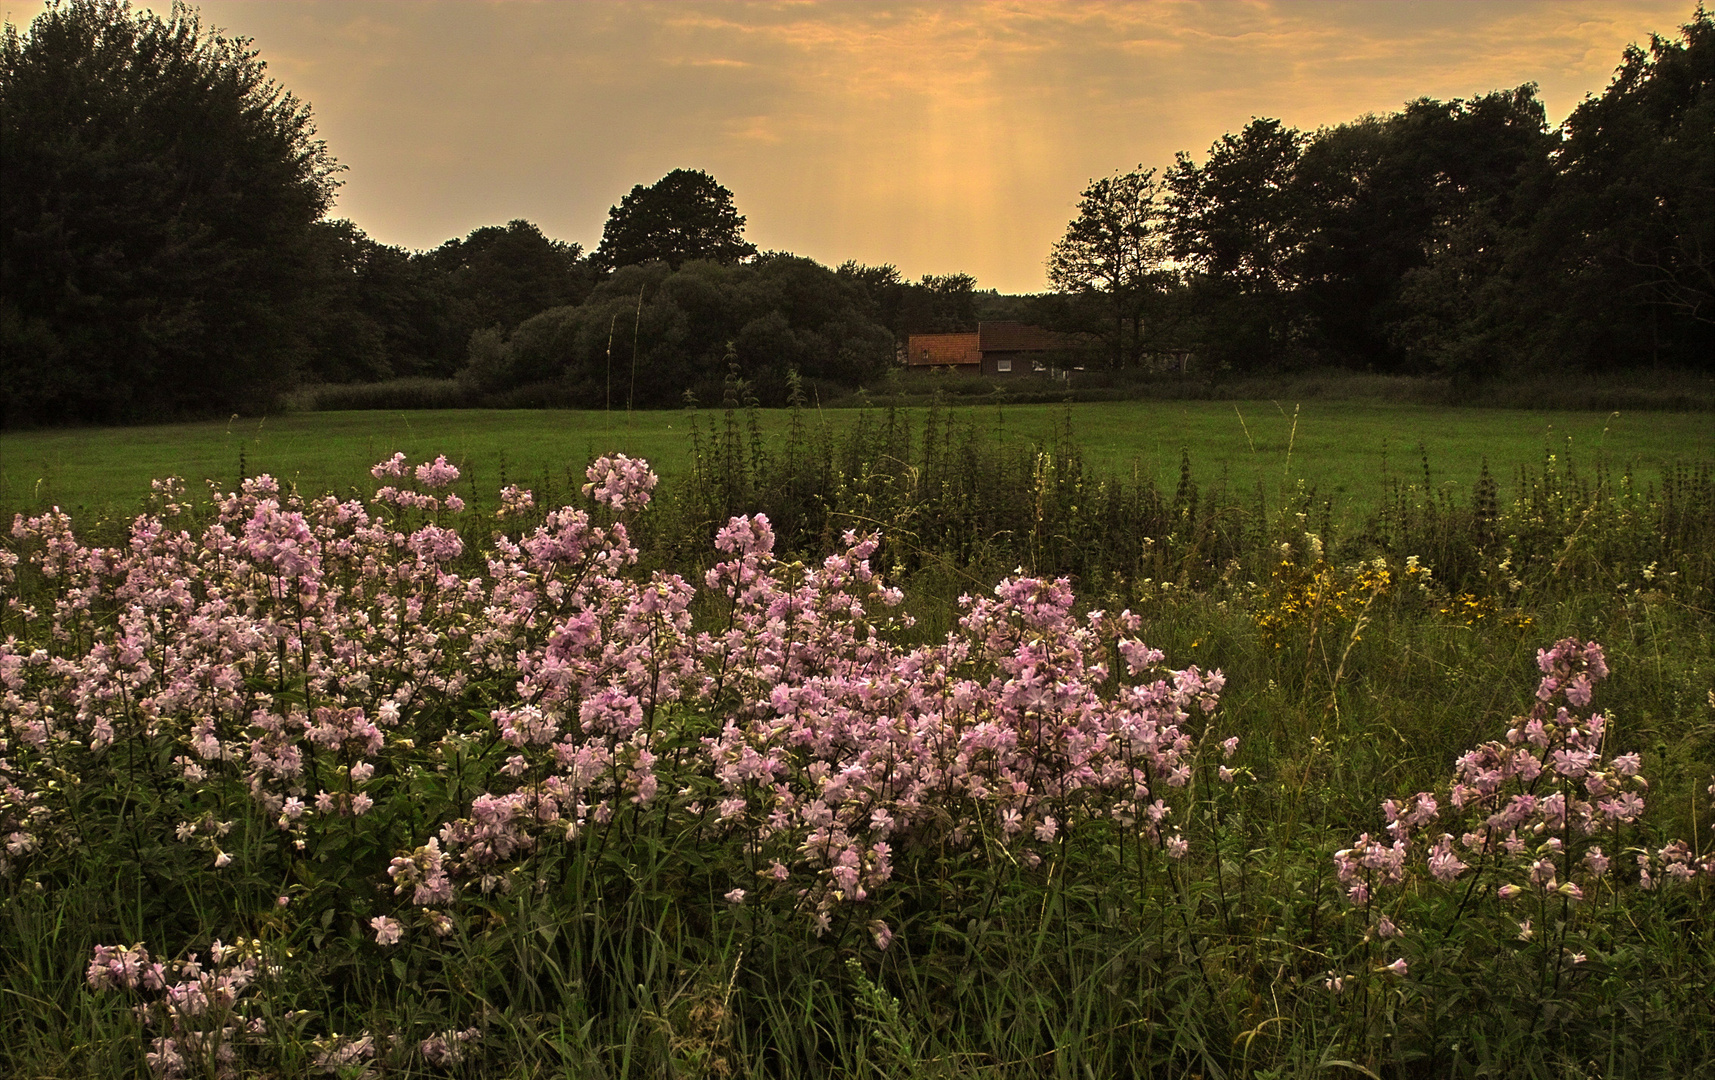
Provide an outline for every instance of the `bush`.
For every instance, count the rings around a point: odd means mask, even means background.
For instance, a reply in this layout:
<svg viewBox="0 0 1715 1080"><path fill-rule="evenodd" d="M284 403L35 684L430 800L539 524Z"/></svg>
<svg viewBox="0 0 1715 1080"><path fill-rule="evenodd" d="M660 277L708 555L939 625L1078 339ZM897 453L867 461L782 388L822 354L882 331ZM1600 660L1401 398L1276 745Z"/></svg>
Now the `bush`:
<svg viewBox="0 0 1715 1080"><path fill-rule="evenodd" d="M476 407L477 400L469 388L458 380L414 377L372 383L327 384L302 388L288 398L288 406L301 411L396 410L438 409Z"/></svg>

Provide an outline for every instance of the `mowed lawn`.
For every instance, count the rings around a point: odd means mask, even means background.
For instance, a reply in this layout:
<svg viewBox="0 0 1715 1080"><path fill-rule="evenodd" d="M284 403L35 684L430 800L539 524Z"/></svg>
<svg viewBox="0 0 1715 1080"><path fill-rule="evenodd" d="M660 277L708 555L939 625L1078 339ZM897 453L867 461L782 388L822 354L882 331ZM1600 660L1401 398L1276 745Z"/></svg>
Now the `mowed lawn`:
<svg viewBox="0 0 1715 1080"><path fill-rule="evenodd" d="M979 406L952 410L962 426L990 444L1027 445L1068 427L1092 467L1113 475L1177 483L1181 449L1189 452L1196 480L1248 495L1260 487L1272 499L1306 485L1350 511L1374 504L1388 475L1421 485L1427 458L1430 486L1452 485L1464 496L1486 460L1505 490L1516 467L1539 467L1549 453L1585 469L1598 463L1651 480L1668 463L1715 461L1715 417L1704 413L1595 413L1483 410L1366 403L1198 402ZM262 419L121 428L86 428L0 434L0 510L6 514L58 505L79 517L132 513L142 502L152 478L176 474L198 489L207 478L230 490L241 474L270 473L306 493L370 491L367 467L399 450L415 463L442 453L467 473L459 491L488 501L503 481L562 492L593 456L612 451L647 457L669 479L685 471L690 459L690 415L682 411L641 412L448 410L300 413ZM883 423L885 410L806 410L805 424L838 434L856 422ZM763 430L781 436L789 420L785 410L763 410ZM899 411L920 447L925 409ZM705 438L724 417L706 409L696 417Z"/></svg>

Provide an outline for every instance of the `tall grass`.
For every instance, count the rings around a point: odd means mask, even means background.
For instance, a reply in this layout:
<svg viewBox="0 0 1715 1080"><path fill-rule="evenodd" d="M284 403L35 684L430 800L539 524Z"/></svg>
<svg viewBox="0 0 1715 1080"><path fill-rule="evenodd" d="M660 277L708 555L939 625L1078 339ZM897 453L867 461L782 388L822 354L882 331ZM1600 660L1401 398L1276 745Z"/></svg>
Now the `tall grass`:
<svg viewBox="0 0 1715 1080"><path fill-rule="evenodd" d="M918 580L937 572L984 583L1016 568L1038 575L1070 575L1086 593L1149 581L1197 591L1270 573L1280 545L1314 542L1316 557L1344 563L1379 554L1401 560L1414 554L1455 591L1516 592L1511 582L1545 577L1607 587L1647 569L1680 590L1705 591L1715 582L1715 479L1709 462L1678 462L1651 478L1574 459L1571 446L1515 466L1506 492L1485 462L1463 497L1433 476L1425 454L1415 475L1381 464L1381 497L1356 529L1336 530L1340 497L1299 481L1235 490L1221 476L1199 480L1188 452L1181 452L1178 482L1168 490L1148 476L1115 476L1088 465L1075 431L1078 414L1068 407L1045 437L1006 439L1004 411L988 427L935 401L917 416L891 407L867 410L842 430L809 423L802 400L794 400L783 434L764 433L760 411L733 377L720 413L705 419L689 408L690 473L655 535L664 562L676 564L700 549L734 513L767 512L784 549L808 556L828 550L845 530L881 529L884 566Z"/></svg>
<svg viewBox="0 0 1715 1080"><path fill-rule="evenodd" d="M712 543L732 515L767 513L784 590L854 533L881 533L869 563L901 584L915 624L886 630L901 649L932 648L960 630L958 596L990 597L1002 576L1071 577L1081 608L1137 614L1136 635L1182 665L1225 672L1219 710L1192 730L1203 750L1162 832L1091 814L1045 839L899 842L893 877L868 905L836 906L819 936L789 892L726 899L754 843L699 819L621 802L599 842L539 844L507 870L513 888L463 895L442 938L391 907L387 864L500 780L508 753L496 710L515 706L514 676L472 674L483 697L449 691L377 775L377 811L285 835L240 785L194 790L177 775L172 742L118 741L104 754L72 746L34 771L72 841L52 852L13 852L0 902L0 1067L17 1076L145 1074L144 990L93 992L83 981L95 945L141 943L168 960L241 935L265 965L233 1010L264 1023L236 1049L248 1074L607 1076L1694 1076L1715 1074L1709 874L1671 880L1673 838L1706 851L1715 755L1715 483L1708 463L1687 462L1644 477L1563 455L1485 468L1464 492L1434 482L1424 461L1384 477L1385 500L1350 529L1335 496L1290 482L1236 491L1185 456L1176 485L1101 473L1085 464L1071 418L1044 440L1010 440L932 407L922 418L878 407L839 432L810 422L800 401L782 434L769 434L736 378L716 413L693 412L690 468L627 524L644 570L678 571L698 585L726 559ZM1613 673L1590 706L1608 715L1604 760L1635 750L1651 783L1645 816L1599 839L1617 865L1578 901L1545 895L1503 900L1500 862L1444 885L1419 869L1373 903L1352 903L1335 857L1363 834L1386 835L1382 801L1447 790L1455 757L1505 734L1539 699L1538 649L1567 638L1601 640ZM69 595L25 560L7 587L0 631L72 658L83 645L44 637L39 614ZM445 569L479 577L495 531L521 536L543 521L544 499L503 519L484 513L460 525L468 555ZM675 713L681 762L746 707L743 693ZM694 627L719 635L733 625L733 603L712 586L693 602ZM24 792L20 700L9 698L6 779ZM90 643L113 631L125 606L98 599L77 631ZM370 918L390 911L413 928L399 945L379 945ZM175 838L174 828L206 808L232 831ZM209 843L234 856L237 873L211 870ZM1640 854L1660 883L1642 889ZM9 789L0 815L23 812Z"/></svg>

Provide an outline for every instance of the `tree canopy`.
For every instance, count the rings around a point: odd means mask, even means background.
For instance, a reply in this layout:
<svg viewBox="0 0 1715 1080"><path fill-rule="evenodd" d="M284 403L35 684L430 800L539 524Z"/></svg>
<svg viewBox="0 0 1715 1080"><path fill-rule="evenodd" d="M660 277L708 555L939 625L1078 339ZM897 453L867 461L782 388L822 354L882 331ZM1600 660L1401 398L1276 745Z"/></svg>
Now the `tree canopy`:
<svg viewBox="0 0 1715 1080"><path fill-rule="evenodd" d="M1568 369L1599 371L1651 366L1715 369L1715 23L1701 6L1679 34L1627 49L1608 89L1582 102L1558 129L1550 127L1534 83L1451 101L1419 98L1392 112L1306 133L1264 117L1217 139L1200 160L1182 151L1164 177L1158 225L1181 281L1159 298L1181 321L1155 319L1164 336L1143 349L1198 353L1210 367L1257 370L1326 365L1387 372L1442 373L1470 383L1506 373ZM1041 308L1058 327L1114 337L1127 318L1090 238L1122 234L1101 216L1114 192L1094 183L1084 191L1079 218L1050 255L1051 280L1063 293ZM1127 363L1126 351L1109 348L1110 363Z"/></svg>
<svg viewBox="0 0 1715 1080"><path fill-rule="evenodd" d="M638 184L610 211L594 261L608 270L660 260L676 271L687 262L701 260L731 265L757 254L756 247L743 239L744 216L737 213L732 193L708 174L699 170L676 169L648 188Z"/></svg>
<svg viewBox="0 0 1715 1080"><path fill-rule="evenodd" d="M1022 320L1084 335L1087 364L1150 365L1192 356L1213 372L1329 365L1379 372L1442 373L1471 384L1506 372L1663 366L1715 371L1715 22L1701 6L1679 33L1627 49L1609 86L1552 128L1533 83L1450 102L1420 97L1393 111L1306 133L1261 117L1159 173L1143 167L1090 181L1047 263L1050 293L1002 298L960 272L906 279L893 264L826 266L748 243L732 192L701 170L677 169L615 204L593 254L518 218L415 252L376 241L354 222L328 219L340 167L317 137L309 108L272 81L251 42L208 29L182 4L163 17L116 0L52 0L26 30L7 25L0 47L0 132L6 163L6 198L0 205L0 423L141 420L266 408L303 383L364 383L408 376L457 377L470 401L675 405L683 392L717 393L732 361L762 401L782 401L789 383L853 387L881 376L908 334L975 330L981 320Z"/></svg>
<svg viewBox="0 0 1715 1080"><path fill-rule="evenodd" d="M194 11L177 5L166 18L111 0L54 2L22 32L8 23L0 47L0 135L6 159L6 197L0 209L0 355L4 355L3 408L6 416L107 420L221 409L264 398L291 381L306 343L296 318L315 290L314 225L331 204L338 166L316 136L309 109L271 80L250 41L205 30Z"/></svg>
<svg viewBox="0 0 1715 1080"><path fill-rule="evenodd" d="M1152 170L1139 167L1133 171L1091 181L1080 196L1078 217L1070 223L1064 236L1052 248L1047 263L1048 280L1052 287L1069 293L1094 292L1105 295L1111 318L1106 333L1112 365L1121 367L1140 362L1145 338L1145 310L1151 295L1173 282L1175 275L1165 267L1168 262L1160 184Z"/></svg>
<svg viewBox="0 0 1715 1080"><path fill-rule="evenodd" d="M691 262L676 271L659 262L622 268L598 286L582 304L551 309L524 322L504 341L497 335L475 337L466 380L489 393L550 382L565 388L575 400L590 407L678 405L687 389L706 402L718 396L730 359L761 401L774 405L786 401L790 372L796 372L808 386L851 386L879 376L893 356L893 336L874 320L869 297L855 280L803 258L775 254L733 267L705 261Z"/></svg>

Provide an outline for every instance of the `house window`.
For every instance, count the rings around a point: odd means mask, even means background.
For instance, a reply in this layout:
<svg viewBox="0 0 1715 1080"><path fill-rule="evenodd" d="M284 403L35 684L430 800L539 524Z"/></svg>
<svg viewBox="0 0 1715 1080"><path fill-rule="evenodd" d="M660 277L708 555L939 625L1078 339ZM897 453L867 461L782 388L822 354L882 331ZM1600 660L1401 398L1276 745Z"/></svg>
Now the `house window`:
<svg viewBox="0 0 1715 1080"><path fill-rule="evenodd" d="M1012 361L1009 359L997 359L996 366L997 373L1010 373L1012 369Z"/></svg>

